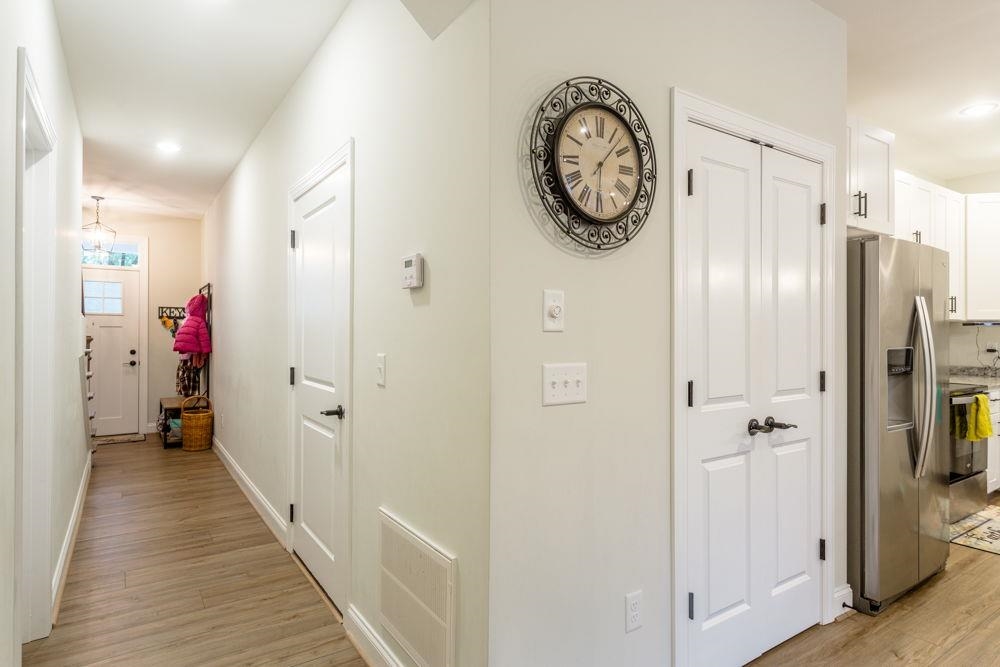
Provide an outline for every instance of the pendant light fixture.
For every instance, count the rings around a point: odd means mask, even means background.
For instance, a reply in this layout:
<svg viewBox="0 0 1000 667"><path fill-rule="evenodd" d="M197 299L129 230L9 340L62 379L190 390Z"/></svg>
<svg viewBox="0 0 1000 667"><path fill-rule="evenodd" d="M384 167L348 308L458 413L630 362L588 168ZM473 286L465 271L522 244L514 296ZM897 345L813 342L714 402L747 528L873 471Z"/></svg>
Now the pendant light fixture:
<svg viewBox="0 0 1000 667"><path fill-rule="evenodd" d="M100 222L100 209L101 203L105 198L101 196L93 196L91 197L96 203L96 218L94 222L83 226L84 244L84 249L89 241L93 250L97 252L105 252L109 253L113 251L116 238L116 231Z"/></svg>

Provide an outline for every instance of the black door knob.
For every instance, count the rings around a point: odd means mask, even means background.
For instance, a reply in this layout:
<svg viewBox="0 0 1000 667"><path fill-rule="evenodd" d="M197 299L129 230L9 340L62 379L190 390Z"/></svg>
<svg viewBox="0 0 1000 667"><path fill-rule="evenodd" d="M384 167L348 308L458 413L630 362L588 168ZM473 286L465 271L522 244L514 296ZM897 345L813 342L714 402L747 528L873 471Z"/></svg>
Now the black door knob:
<svg viewBox="0 0 1000 667"><path fill-rule="evenodd" d="M129 362L129 365L133 367L137 365L137 361L133 360Z"/></svg>
<svg viewBox="0 0 1000 667"><path fill-rule="evenodd" d="M130 349L129 353L131 354L129 355L134 355L138 352L134 349Z"/></svg>
<svg viewBox="0 0 1000 667"><path fill-rule="evenodd" d="M345 416L345 411L342 405L338 405L336 409L328 410L323 410L320 414L324 416L335 416L339 418L337 419L343 420Z"/></svg>
<svg viewBox="0 0 1000 667"><path fill-rule="evenodd" d="M765 420L765 426L771 427L773 429L779 429L783 430L793 428L798 428L796 424L777 422L773 417L769 416Z"/></svg>

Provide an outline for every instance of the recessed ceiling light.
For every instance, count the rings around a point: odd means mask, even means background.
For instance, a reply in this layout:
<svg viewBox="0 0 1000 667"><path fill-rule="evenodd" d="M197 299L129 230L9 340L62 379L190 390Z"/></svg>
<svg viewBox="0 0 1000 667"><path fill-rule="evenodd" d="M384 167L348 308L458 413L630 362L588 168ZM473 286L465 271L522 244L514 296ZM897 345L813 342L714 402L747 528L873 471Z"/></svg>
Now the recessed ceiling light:
<svg viewBox="0 0 1000 667"><path fill-rule="evenodd" d="M178 152L181 150L181 146L174 142L170 141L162 141L157 144L157 149L161 152L167 154L173 154Z"/></svg>
<svg viewBox="0 0 1000 667"><path fill-rule="evenodd" d="M1000 104L993 102L981 102L969 106L962 109L959 114L964 117L981 117L992 113L996 111L1000 108Z"/></svg>

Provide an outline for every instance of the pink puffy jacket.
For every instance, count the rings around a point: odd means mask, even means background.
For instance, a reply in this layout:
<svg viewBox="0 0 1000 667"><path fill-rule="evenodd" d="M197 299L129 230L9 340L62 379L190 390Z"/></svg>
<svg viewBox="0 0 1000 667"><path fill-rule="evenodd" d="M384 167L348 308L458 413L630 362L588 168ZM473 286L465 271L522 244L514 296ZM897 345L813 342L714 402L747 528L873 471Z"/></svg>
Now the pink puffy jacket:
<svg viewBox="0 0 1000 667"><path fill-rule="evenodd" d="M180 353L197 354L206 354L211 352L211 342L205 318L207 307L207 298L201 294L197 294L190 299L186 306L187 315L176 334L173 350Z"/></svg>

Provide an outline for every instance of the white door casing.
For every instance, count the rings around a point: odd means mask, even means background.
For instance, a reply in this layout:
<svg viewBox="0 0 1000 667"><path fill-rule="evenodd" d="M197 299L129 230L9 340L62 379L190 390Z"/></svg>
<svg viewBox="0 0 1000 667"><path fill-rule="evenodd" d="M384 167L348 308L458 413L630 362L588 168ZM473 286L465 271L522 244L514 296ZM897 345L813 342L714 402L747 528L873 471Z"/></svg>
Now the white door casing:
<svg viewBox="0 0 1000 667"><path fill-rule="evenodd" d="M820 226L820 204L827 203L827 221L837 219L829 194L834 192L834 148L675 89L673 93L673 246L674 258L673 445L674 659L677 664L733 664L745 661L814 623L833 621L849 587L836 587L831 562L820 560L819 539L825 537L828 553L839 553L835 539L833 421L830 417L836 374L826 375L826 393L820 393L820 370L835 367L834 300L832 225ZM746 421L770 416L799 427L750 437ZM722 194L705 207L698 199L713 191ZM687 197L687 169L693 169L694 193ZM719 154L696 156L699 142ZM694 380L691 408L688 403L688 380Z"/></svg>
<svg viewBox="0 0 1000 667"><path fill-rule="evenodd" d="M292 189L290 197L290 225L295 237L295 248L291 250L292 296L291 350L295 377L292 392L292 479L294 518L290 530L290 545L337 605L349 604L350 580L350 469L352 286L353 222L353 142L349 142ZM331 412L339 408L345 410L342 418Z"/></svg>
<svg viewBox="0 0 1000 667"><path fill-rule="evenodd" d="M52 244L55 234L55 167L58 138L43 103L26 50L18 47L17 108L15 167L14 258L14 378L14 423L9 426L13 432L15 477L14 482L15 545L14 564L17 602L15 636L26 642L44 637L50 634L53 596L51 543L52 463L54 448L51 416L55 398L55 376L51 358L56 334L54 330Z"/></svg>
<svg viewBox="0 0 1000 667"><path fill-rule="evenodd" d="M100 300L101 304L108 304L110 310L116 310L120 300L121 314L85 314L87 330L93 338L95 424L97 436L136 433L140 432L140 366L143 362L140 352L140 320L147 316L140 310L140 272L133 270L87 268L83 269L85 313L89 300ZM104 291L99 297L96 291L88 295L88 290Z"/></svg>

